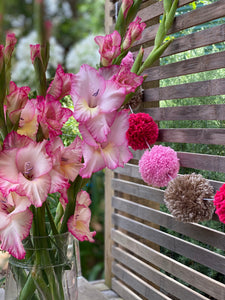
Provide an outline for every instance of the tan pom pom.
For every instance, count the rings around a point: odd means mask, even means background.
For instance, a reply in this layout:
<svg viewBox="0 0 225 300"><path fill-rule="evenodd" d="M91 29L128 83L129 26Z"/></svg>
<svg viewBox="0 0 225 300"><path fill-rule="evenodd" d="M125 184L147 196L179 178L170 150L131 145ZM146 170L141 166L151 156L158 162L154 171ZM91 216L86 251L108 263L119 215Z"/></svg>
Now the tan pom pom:
<svg viewBox="0 0 225 300"><path fill-rule="evenodd" d="M135 112L139 110L142 102L143 100L143 89L140 87L138 90L130 100L124 107L126 109L130 109L131 106L131 109Z"/></svg>
<svg viewBox="0 0 225 300"><path fill-rule="evenodd" d="M203 200L205 197L206 199L211 198L213 200L214 192L213 187L209 183L202 175L193 173L194 174L179 176L174 179L175 180L170 181L165 191L164 200L166 205L170 212L178 221L185 222L197 222L209 220L211 219L214 211L214 205L212 201Z"/></svg>

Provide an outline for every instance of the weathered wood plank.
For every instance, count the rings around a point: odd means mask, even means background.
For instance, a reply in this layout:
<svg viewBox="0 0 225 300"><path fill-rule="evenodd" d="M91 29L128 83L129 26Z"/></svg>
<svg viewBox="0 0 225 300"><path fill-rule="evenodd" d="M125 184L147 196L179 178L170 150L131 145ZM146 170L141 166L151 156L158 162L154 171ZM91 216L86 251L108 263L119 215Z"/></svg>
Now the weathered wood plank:
<svg viewBox="0 0 225 300"><path fill-rule="evenodd" d="M179 299L190 299L194 300L209 299L205 297L185 286L181 284L175 280L163 274L163 273L143 262L139 259L121 249L117 247L113 247L112 254L115 260L124 265L129 267L132 271L134 271L148 280L160 287L161 290L163 290Z"/></svg>
<svg viewBox="0 0 225 300"><path fill-rule="evenodd" d="M121 282L115 278L112 278L112 287L117 293L123 297L123 299L136 300L142 300L141 298L132 291L125 285Z"/></svg>
<svg viewBox="0 0 225 300"><path fill-rule="evenodd" d="M175 260L160 253L129 236L125 234L118 230L112 229L112 238L115 242L129 250L139 257L144 259L152 264L157 266L167 272L189 284L194 287L195 287L213 297L219 300L224 300L225 296L225 285L195 270L190 268Z"/></svg>
<svg viewBox="0 0 225 300"><path fill-rule="evenodd" d="M145 74L149 75L146 80L146 82L163 79L167 78L174 77L196 73L213 70L223 68L225 67L225 51L222 52L219 52L189 59L187 60L182 61L165 65L153 67L149 69L145 70Z"/></svg>
<svg viewBox="0 0 225 300"><path fill-rule="evenodd" d="M225 120L225 104L212 104L210 105L195 105L185 106L169 107L151 108L147 108L143 111L151 115L155 121L172 120Z"/></svg>
<svg viewBox="0 0 225 300"><path fill-rule="evenodd" d="M161 211L155 210L149 207L142 205L117 197L113 197L112 204L114 208L120 211L126 212L126 213L144 220L149 221L164 227L185 235L204 243L220 249L225 250L225 233L220 232L204 226L194 223L184 223L177 221L170 215Z"/></svg>
<svg viewBox="0 0 225 300"><path fill-rule="evenodd" d="M223 274L225 274L225 257L216 253L210 251L206 249L183 240L146 225L123 216L117 214L113 214L112 218L114 225L124 229L143 238L151 241L174 252L184 256L190 259L206 266Z"/></svg>
<svg viewBox="0 0 225 300"><path fill-rule="evenodd" d="M224 17L225 5L224 0L220 0L216 2L208 5L206 5L197 9L181 15L175 18L175 21L173 25L169 31L169 34L178 32L185 29L198 25L220 18ZM145 29L142 35L142 38L134 44L135 46L139 45L139 46L149 41L153 41L155 37L159 26L159 24L148 27L148 28Z"/></svg>
<svg viewBox="0 0 225 300"><path fill-rule="evenodd" d="M172 128L174 129L161 129L159 130L159 134L158 141L161 142L168 142L187 143L200 144L221 145L225 145L225 129L219 128L220 129L214 128L182 128L178 129Z"/></svg>
<svg viewBox="0 0 225 300"><path fill-rule="evenodd" d="M221 95L225 94L225 80L223 77L222 79L218 79L205 81L196 82L165 87L157 88L146 89L144 92L144 100L145 102L165 100L179 99L184 98L203 97L219 95Z"/></svg>
<svg viewBox="0 0 225 300"><path fill-rule="evenodd" d="M130 182L123 180L114 178L112 181L112 187L115 191L119 191L127 194L132 195L149 200L162 204L164 204L163 199L164 195L163 191L149 186L141 185L136 183Z"/></svg>
<svg viewBox="0 0 225 300"><path fill-rule="evenodd" d="M165 295L148 284L130 271L124 267L117 263L113 263L113 272L117 278L118 278L128 285L134 290L135 290L144 297L150 300L161 300L166 299L164 300L169 300L170 298Z"/></svg>

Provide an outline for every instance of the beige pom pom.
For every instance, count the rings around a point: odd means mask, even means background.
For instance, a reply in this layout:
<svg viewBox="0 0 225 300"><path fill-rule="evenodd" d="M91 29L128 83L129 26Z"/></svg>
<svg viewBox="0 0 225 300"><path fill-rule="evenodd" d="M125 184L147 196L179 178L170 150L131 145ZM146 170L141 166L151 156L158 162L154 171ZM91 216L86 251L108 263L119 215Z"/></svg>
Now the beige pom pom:
<svg viewBox="0 0 225 300"><path fill-rule="evenodd" d="M209 183L202 175L193 173L194 174L179 176L174 179L175 180L170 181L165 191L164 200L167 207L171 213L178 221L185 222L197 222L209 220L211 219L214 211L214 206L213 201L202 200L205 198L213 198L214 194L213 187Z"/></svg>
<svg viewBox="0 0 225 300"><path fill-rule="evenodd" d="M135 112L139 110L142 102L143 100L143 91L141 87L135 92L135 93L128 103L124 106L125 109L129 109L131 106L131 109Z"/></svg>

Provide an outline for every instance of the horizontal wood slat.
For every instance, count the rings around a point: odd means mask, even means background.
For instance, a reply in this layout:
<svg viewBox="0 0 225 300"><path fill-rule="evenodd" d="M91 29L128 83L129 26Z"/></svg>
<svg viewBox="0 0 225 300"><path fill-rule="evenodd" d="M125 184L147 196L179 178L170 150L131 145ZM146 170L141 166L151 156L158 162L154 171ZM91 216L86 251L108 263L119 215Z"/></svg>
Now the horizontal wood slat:
<svg viewBox="0 0 225 300"><path fill-rule="evenodd" d="M146 221L152 222L156 224L177 232L185 235L191 238L195 239L204 243L220 249L225 250L225 233L220 232L203 226L198 224L192 223L184 223L177 221L170 215L161 211L156 210L146 206L142 205L117 197L113 197L112 202L112 206L116 209L120 211L126 212L128 214L136 217Z"/></svg>
<svg viewBox="0 0 225 300"><path fill-rule="evenodd" d="M193 286L213 297L219 300L224 300L225 296L225 285L212 279L209 277L193 269L188 267L177 261L147 246L122 232L118 230L112 229L112 239L118 244L132 252L139 257L144 259L150 263L160 268L176 277Z"/></svg>
<svg viewBox="0 0 225 300"><path fill-rule="evenodd" d="M184 106L168 107L152 108L148 108L143 111L151 115L155 121L174 120L225 120L225 104L214 104L210 105L198 105Z"/></svg>
<svg viewBox="0 0 225 300"><path fill-rule="evenodd" d="M148 82L162 79L180 76L196 73L213 70L218 69L225 68L225 51L219 52L189 59L178 62L160 66L155 67L145 70L145 74L148 75L146 82Z"/></svg>
<svg viewBox="0 0 225 300"><path fill-rule="evenodd" d="M165 275L161 272L145 263L128 253L121 249L117 247L112 247L112 254L115 260L124 265L129 267L131 270L147 279L157 286L160 286L160 290L166 291L168 293L180 299L190 299L192 300L209 299L205 297L181 284L175 280Z"/></svg>
<svg viewBox="0 0 225 300"><path fill-rule="evenodd" d="M124 216L113 213L112 216L112 220L114 225L124 229L138 236L148 240L159 245L199 263L204 265L220 273L225 274L225 257L216 253L210 251L206 249L188 242L176 237L163 232L157 229L148 226L139 222L130 219Z"/></svg>
<svg viewBox="0 0 225 300"><path fill-rule="evenodd" d="M156 88L146 89L144 92L144 100L145 102L165 100L180 99L196 97L203 97L219 95L225 95L225 79L223 78L219 79L204 81L190 83L170 86L160 88Z"/></svg>
<svg viewBox="0 0 225 300"><path fill-rule="evenodd" d="M133 292L125 285L121 282L115 278L112 278L112 289L117 293L124 299L135 300L143 300Z"/></svg>
<svg viewBox="0 0 225 300"><path fill-rule="evenodd" d="M170 129L160 129L159 132L159 136L157 141L162 142L166 142L187 143L200 144L221 145L225 145L225 129L209 128L182 128L178 129L172 128Z"/></svg>
<svg viewBox="0 0 225 300"><path fill-rule="evenodd" d="M178 32L182 30L208 22L212 20L213 20L224 17L225 5L224 0L220 0L210 5L206 5L190 12L181 15L175 18L175 21L172 27L169 31L168 33L170 34ZM142 35L142 38L134 44L135 46L139 45L139 46L146 42L154 40L155 37L159 26L159 24L156 24L145 29Z"/></svg>
<svg viewBox="0 0 225 300"><path fill-rule="evenodd" d="M156 202L161 204L165 203L163 201L164 193L163 191L156 188L151 187L123 180L117 179L113 179L112 182L112 188L116 191L118 191L142 198Z"/></svg>
<svg viewBox="0 0 225 300"><path fill-rule="evenodd" d="M112 270L116 277L117 277L124 282L133 289L135 290L143 296L148 299L155 300L161 300L165 299L166 300L170 300L170 298L164 295L164 294L157 290L153 287L149 285L144 281L124 267L116 263L113 263L113 267Z"/></svg>

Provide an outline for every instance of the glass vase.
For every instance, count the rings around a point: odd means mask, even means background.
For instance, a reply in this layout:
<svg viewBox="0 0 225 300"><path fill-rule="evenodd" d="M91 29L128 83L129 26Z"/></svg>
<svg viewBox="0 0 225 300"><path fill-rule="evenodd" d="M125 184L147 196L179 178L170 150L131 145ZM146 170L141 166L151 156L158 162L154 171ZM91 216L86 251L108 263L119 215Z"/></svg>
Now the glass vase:
<svg viewBox="0 0 225 300"><path fill-rule="evenodd" d="M15 300L13 299L24 300L76 300L78 296L77 279L77 274L79 271L79 245L77 240L69 233L66 233L52 236L38 237L30 236L23 241L24 247L26 251L26 256L24 260L19 260L11 256L9 260L6 282L5 293L5 300Z"/></svg>

